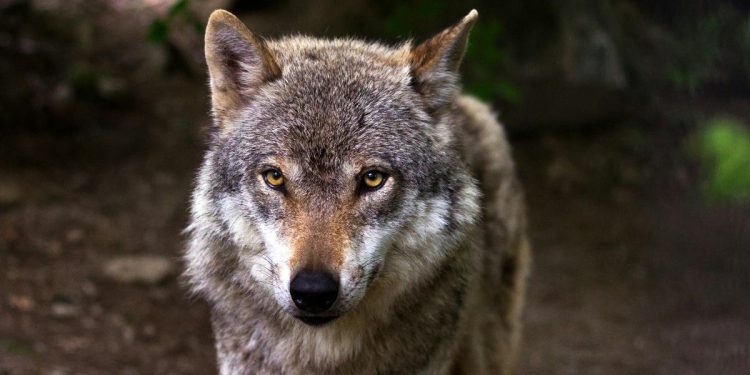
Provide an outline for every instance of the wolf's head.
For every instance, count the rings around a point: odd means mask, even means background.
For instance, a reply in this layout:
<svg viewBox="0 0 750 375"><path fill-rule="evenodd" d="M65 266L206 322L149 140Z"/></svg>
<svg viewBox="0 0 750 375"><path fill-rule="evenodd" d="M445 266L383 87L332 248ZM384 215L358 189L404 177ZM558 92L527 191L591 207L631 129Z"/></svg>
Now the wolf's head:
<svg viewBox="0 0 750 375"><path fill-rule="evenodd" d="M188 253L188 273L200 290L211 278L220 279L250 298L267 298L276 308L309 324L322 324L357 307L367 292L380 303L421 281L450 256L477 214L477 187L460 159L452 134L451 111L457 91L457 71L465 49L469 29L477 17L476 11L421 45L412 48L410 42L396 49L352 40L319 40L299 36L267 42L251 33L237 18L225 11L215 11L209 20L206 33L206 55L210 76L214 129L193 201L192 245Z"/></svg>

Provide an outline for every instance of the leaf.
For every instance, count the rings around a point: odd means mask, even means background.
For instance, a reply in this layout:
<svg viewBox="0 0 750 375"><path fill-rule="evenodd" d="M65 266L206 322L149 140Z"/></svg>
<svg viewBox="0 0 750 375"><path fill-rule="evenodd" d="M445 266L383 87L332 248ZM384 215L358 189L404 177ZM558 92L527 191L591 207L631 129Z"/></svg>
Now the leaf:
<svg viewBox="0 0 750 375"><path fill-rule="evenodd" d="M149 25L148 36L148 40L155 44L163 44L167 41L169 30L169 25L165 20L161 19L156 19Z"/></svg>
<svg viewBox="0 0 750 375"><path fill-rule="evenodd" d="M169 9L168 13L169 17L173 17L177 15L186 11L189 4L190 0L177 0Z"/></svg>

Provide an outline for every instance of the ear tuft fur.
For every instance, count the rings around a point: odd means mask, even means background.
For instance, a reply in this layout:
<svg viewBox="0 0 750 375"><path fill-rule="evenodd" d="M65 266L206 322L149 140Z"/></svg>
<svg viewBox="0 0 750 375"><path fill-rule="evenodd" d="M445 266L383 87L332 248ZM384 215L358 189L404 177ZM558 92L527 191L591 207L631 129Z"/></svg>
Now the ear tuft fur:
<svg viewBox="0 0 750 375"><path fill-rule="evenodd" d="M411 66L417 89L426 99L432 109L438 108L452 101L458 91L458 73L467 45L469 33L478 16L477 10L472 10L464 18L454 25L446 29L412 49L410 59Z"/></svg>
<svg viewBox="0 0 750 375"><path fill-rule="evenodd" d="M205 37L205 55L209 71L213 113L215 123L224 133L227 129L231 118L262 84L278 78L282 73L272 53L267 47L264 41L256 36L233 14L224 10L215 10L208 20Z"/></svg>

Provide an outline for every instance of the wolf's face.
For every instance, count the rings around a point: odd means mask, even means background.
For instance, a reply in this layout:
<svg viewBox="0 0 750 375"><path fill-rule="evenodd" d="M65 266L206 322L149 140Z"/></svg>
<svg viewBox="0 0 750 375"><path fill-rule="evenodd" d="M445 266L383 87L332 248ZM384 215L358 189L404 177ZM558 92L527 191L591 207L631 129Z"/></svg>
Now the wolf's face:
<svg viewBox="0 0 750 375"><path fill-rule="evenodd" d="M280 309L312 325L324 323L356 307L375 280L395 292L417 281L419 275L434 269L445 255L437 251L447 241L456 241L476 214L476 186L461 163L439 113L455 94L455 75L473 14L419 47L394 49L345 40L299 43L294 37L267 44L254 37L237 19L225 12L216 12L208 23L206 50L211 77L213 108L216 128L195 195L193 215L215 217L213 232L231 243L237 265L231 269L231 281L250 294L271 295Z"/></svg>

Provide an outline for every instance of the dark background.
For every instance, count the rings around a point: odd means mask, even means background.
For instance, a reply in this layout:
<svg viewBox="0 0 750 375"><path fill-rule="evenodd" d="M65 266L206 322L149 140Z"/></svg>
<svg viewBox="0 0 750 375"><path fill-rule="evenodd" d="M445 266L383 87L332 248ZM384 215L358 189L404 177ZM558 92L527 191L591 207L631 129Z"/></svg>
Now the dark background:
<svg viewBox="0 0 750 375"><path fill-rule="evenodd" d="M535 259L525 313L525 334L518 373L526 374L738 374L750 372L750 117L750 5L745 1L558 0L452 1L287 0L283 1L179 0L0 0L0 374L89 374L214 373L213 341L205 303L190 298L178 278L191 183L203 149L209 104L202 50L202 29L211 10L222 6L238 14L256 33L272 37L296 32L324 36L355 36L392 43L409 38L423 40L477 8L480 14L463 67L465 89L493 103L509 132L520 175L526 189ZM151 276L133 283L110 268L123 258L143 261L134 272Z"/></svg>

